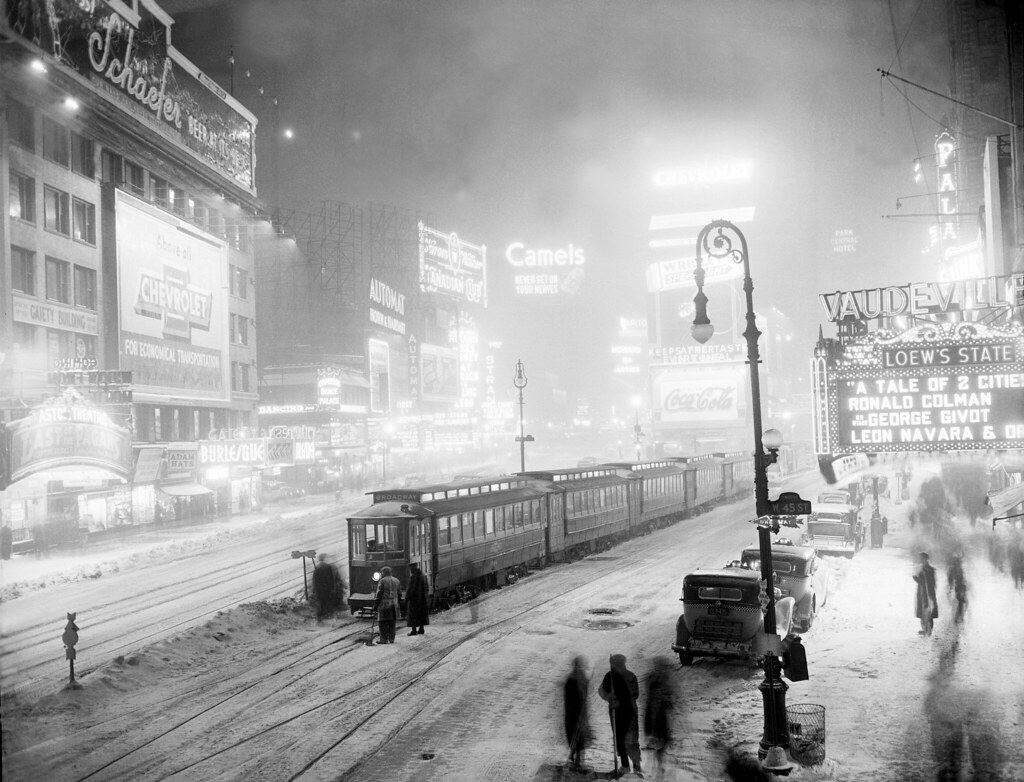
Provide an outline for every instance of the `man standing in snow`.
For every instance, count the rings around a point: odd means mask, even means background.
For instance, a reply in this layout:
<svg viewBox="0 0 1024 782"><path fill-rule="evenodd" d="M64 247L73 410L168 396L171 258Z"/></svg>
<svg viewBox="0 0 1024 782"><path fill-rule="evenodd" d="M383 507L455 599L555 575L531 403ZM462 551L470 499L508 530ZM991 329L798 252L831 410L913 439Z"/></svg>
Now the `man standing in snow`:
<svg viewBox="0 0 1024 782"><path fill-rule="evenodd" d="M321 553L312 577L314 592L317 602L317 617L318 621L333 614L340 607L344 592L344 583L336 567L329 562L326 554Z"/></svg>
<svg viewBox="0 0 1024 782"><path fill-rule="evenodd" d="M380 630L380 638L376 643L381 644L394 643L397 623L400 611L399 605L400 583L397 578L392 576L390 567L386 566L381 568L381 576L375 598L374 607L378 614L378 623Z"/></svg>
<svg viewBox="0 0 1024 782"><path fill-rule="evenodd" d="M921 625L920 635L931 636L933 629L934 619L938 617L938 613L936 593L936 580L935 569L930 563L928 554L922 551L919 556L919 566L913 577L917 584L916 597L916 616L920 619Z"/></svg>
<svg viewBox="0 0 1024 782"><path fill-rule="evenodd" d="M631 761L634 773L642 776L639 734L637 700L639 696L639 687L636 675L626 668L626 656L614 653L610 658L610 671L605 674L598 692L599 696L609 703L613 730L615 737L615 751L622 764L619 772L623 774L629 771Z"/></svg>

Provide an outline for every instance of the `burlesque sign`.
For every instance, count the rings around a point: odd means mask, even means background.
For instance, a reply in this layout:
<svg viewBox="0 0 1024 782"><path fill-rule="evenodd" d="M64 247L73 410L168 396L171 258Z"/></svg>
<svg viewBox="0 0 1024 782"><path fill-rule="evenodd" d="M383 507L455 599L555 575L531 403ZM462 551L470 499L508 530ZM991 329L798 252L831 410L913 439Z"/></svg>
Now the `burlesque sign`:
<svg viewBox="0 0 1024 782"><path fill-rule="evenodd" d="M9 425L11 441L10 449L11 481L16 481L29 475L57 467L88 465L108 470L124 478L129 475L132 465L131 433L127 429L115 425L102 410L89 404L72 387L34 409L30 415Z"/></svg>
<svg viewBox="0 0 1024 782"><path fill-rule="evenodd" d="M170 43L173 20L154 4L67 0L32 1L6 4L6 13L0 28L35 44L53 56L58 63L87 79L93 88L154 131L188 148L192 153L247 190L254 191L254 134L257 121L254 116L185 57Z"/></svg>
<svg viewBox="0 0 1024 782"><path fill-rule="evenodd" d="M817 452L832 454L1021 448L1024 443L1024 333L1018 324L1000 327L963 323L927 325L898 335L878 331L846 345L839 356L821 350L815 360L815 431Z"/></svg>

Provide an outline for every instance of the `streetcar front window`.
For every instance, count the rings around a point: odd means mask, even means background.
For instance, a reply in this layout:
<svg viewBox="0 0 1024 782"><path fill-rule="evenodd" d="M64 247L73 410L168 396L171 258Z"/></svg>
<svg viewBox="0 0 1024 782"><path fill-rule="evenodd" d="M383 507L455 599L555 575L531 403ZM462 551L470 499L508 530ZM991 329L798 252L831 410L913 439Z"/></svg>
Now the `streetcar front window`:
<svg viewBox="0 0 1024 782"><path fill-rule="evenodd" d="M400 526L394 523L368 522L365 526L365 549L368 559L384 559L391 553L404 551L404 542L400 534Z"/></svg>

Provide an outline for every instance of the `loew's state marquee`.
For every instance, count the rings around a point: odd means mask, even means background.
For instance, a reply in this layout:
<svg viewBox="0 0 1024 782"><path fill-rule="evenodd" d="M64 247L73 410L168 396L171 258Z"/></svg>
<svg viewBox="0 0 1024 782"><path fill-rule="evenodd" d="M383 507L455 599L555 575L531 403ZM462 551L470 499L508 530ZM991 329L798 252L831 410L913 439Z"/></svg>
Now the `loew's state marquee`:
<svg viewBox="0 0 1024 782"><path fill-rule="evenodd" d="M900 333L878 331L861 336L834 350L818 349L814 360L815 422L816 451L820 454L888 453L993 449L1019 449L1024 447L1024 330L1018 322L991 327L980 323L938 323L919 326Z"/></svg>

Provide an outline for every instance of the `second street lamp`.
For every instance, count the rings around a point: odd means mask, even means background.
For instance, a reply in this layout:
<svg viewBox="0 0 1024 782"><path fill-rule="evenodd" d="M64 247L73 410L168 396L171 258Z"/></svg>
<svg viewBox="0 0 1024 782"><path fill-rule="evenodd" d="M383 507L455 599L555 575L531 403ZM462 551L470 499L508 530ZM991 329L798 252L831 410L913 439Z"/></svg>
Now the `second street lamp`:
<svg viewBox="0 0 1024 782"><path fill-rule="evenodd" d="M521 464L521 472L525 472L525 443L534 441L533 435L524 435L524 402L523 391L527 384L528 380L525 374L525 368L521 358L516 365L516 373L513 379L513 384L518 390L519 418L519 426L520 432L516 439L520 446Z"/></svg>
<svg viewBox="0 0 1024 782"><path fill-rule="evenodd" d="M778 530L778 522L770 517L775 515L769 498L767 468L776 461L783 436L775 429L763 433L758 369L759 359L758 342L761 333L756 326L752 295L753 285L749 268L749 255L745 237L730 221L716 220L703 227L697 239L694 276L697 287L692 335L698 343L706 343L715 333L707 313L708 299L704 292L705 271L702 265L702 251L713 259L724 259L743 264L744 289L746 301L746 328L743 335L746 339L751 391L751 407L754 435L754 487L761 565L761 577L765 593L762 604L765 609L763 624L768 651L763 660L765 678L759 687L762 693L764 710L764 730L757 755L762 761L767 758L769 767L785 764L784 750L790 746L786 713L786 693L788 686L781 680L781 639L777 636L773 571L770 532Z"/></svg>

